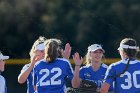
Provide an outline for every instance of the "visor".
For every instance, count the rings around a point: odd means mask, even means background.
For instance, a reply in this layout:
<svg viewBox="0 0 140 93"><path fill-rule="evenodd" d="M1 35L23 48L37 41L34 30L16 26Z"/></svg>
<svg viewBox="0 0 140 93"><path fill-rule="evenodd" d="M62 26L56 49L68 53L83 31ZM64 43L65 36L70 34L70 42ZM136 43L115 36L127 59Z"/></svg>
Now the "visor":
<svg viewBox="0 0 140 93"><path fill-rule="evenodd" d="M0 54L0 59L5 60L5 59L9 59L9 56L6 56L1 53Z"/></svg>

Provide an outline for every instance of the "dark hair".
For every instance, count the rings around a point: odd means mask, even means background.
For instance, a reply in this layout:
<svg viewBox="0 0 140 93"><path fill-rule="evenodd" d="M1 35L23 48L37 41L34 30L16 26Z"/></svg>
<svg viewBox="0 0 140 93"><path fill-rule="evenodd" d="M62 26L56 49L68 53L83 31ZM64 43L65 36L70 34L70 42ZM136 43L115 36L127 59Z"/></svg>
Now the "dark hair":
<svg viewBox="0 0 140 93"><path fill-rule="evenodd" d="M122 72L118 74L115 76L109 76L106 78L113 78L120 77L120 75L124 74L127 70L129 66L130 61L131 59L136 57L137 53L139 50L138 48L137 50L137 44L135 40L131 38L127 38L123 39L120 43L120 45L127 45L132 47L136 47L136 49L128 48L130 47L126 48L121 48L126 54L128 57L128 61L125 67Z"/></svg>
<svg viewBox="0 0 140 93"><path fill-rule="evenodd" d="M131 59L136 57L138 50L139 49L132 49L128 47L129 48L122 48L122 49L126 54L128 57L128 61L125 68L121 73L117 75L117 77L121 75L122 74L124 74L127 70L129 66L130 61ZM120 44L121 46L121 44L130 46L137 47L137 44L135 40L131 38L126 38L122 40Z"/></svg>
<svg viewBox="0 0 140 93"><path fill-rule="evenodd" d="M61 47L59 47L61 43L61 41L57 39L49 39L45 41L45 58L47 62L52 62L57 58L60 56L60 49L59 48Z"/></svg>
<svg viewBox="0 0 140 93"><path fill-rule="evenodd" d="M123 48L123 51L127 54L128 58L132 58L136 57L137 53L137 49L130 49L129 47L127 48ZM126 38L122 40L120 44L132 46L136 46L137 48L137 44L135 40L131 38Z"/></svg>

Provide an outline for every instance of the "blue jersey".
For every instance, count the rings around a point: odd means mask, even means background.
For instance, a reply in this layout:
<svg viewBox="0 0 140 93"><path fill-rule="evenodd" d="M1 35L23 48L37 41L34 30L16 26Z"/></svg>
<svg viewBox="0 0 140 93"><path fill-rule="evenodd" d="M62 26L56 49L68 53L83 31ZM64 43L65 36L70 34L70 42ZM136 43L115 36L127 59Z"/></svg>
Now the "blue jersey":
<svg viewBox="0 0 140 93"><path fill-rule="evenodd" d="M120 73L122 73L125 68L128 61L128 59L123 59L125 60L122 60L118 62L111 64L108 69L106 73L105 80L105 82L111 84L114 80L114 93L140 93L140 61L134 59L130 61L129 65L127 69L128 70L124 72L126 73L120 75Z"/></svg>
<svg viewBox="0 0 140 93"><path fill-rule="evenodd" d="M44 60L42 60L36 63L34 69L35 77L37 78L37 82L36 85L37 89L36 92L39 93L66 93L66 83L65 78L68 77L71 81L73 77L73 71L71 66L68 60L67 60L63 58L59 58L54 61L55 62L49 63Z"/></svg>
<svg viewBox="0 0 140 93"><path fill-rule="evenodd" d="M80 74L79 74L81 79L86 80L92 81L96 83L100 89L103 83L103 81L105 74L106 71L108 66L103 63L102 63L100 67L97 71L93 71L93 69L91 65L89 65L85 66L80 69Z"/></svg>
<svg viewBox="0 0 140 93"><path fill-rule="evenodd" d="M0 93L7 93L6 80L5 79L1 74L0 72Z"/></svg>
<svg viewBox="0 0 140 93"><path fill-rule="evenodd" d="M33 81L34 83L33 77L34 79L33 71L34 70L32 70L29 75L27 79L27 93L34 93L34 84ZM21 73L22 73L28 69L30 65L30 64L31 63L27 64L22 68Z"/></svg>

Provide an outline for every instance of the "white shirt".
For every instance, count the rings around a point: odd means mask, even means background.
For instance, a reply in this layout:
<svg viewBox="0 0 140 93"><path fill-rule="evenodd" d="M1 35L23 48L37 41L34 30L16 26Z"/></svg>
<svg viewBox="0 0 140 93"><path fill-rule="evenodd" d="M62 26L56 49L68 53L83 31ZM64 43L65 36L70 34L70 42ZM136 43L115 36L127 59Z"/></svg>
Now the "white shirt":
<svg viewBox="0 0 140 93"><path fill-rule="evenodd" d="M5 85L6 87L5 83L5 79L1 74L0 76L0 93L5 93Z"/></svg>

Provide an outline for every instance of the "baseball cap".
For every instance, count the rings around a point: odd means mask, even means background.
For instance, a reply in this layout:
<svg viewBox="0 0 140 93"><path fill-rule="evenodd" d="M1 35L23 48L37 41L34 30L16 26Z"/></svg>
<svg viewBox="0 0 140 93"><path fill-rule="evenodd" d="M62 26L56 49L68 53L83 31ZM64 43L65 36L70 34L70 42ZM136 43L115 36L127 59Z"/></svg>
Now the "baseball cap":
<svg viewBox="0 0 140 93"><path fill-rule="evenodd" d="M88 47L88 52L93 51L93 52L99 49L103 51L104 54L105 52L105 51L102 47L102 46L98 44L94 44Z"/></svg>
<svg viewBox="0 0 140 93"><path fill-rule="evenodd" d="M44 50L45 48L45 47L44 43L42 43L38 45L35 47L35 50Z"/></svg>
<svg viewBox="0 0 140 93"><path fill-rule="evenodd" d="M9 59L9 56L7 56L3 55L0 51L0 59L5 60L5 59Z"/></svg>

